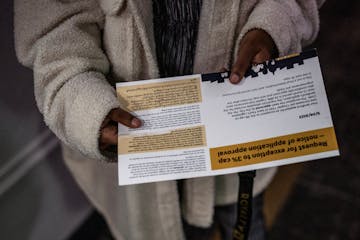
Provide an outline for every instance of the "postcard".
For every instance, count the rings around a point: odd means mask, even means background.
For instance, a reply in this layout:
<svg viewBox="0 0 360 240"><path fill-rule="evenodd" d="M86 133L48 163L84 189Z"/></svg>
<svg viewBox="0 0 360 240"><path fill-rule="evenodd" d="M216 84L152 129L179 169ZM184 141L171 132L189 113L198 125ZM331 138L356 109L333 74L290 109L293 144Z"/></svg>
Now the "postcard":
<svg viewBox="0 0 360 240"><path fill-rule="evenodd" d="M265 62L249 69L239 84L229 83L229 72L214 73L117 83L116 88L121 107L141 119L143 123L142 127L134 130L119 124L118 141L118 167L119 185L124 185L227 174L271 167L330 157L339 155L338 147L319 62L316 49Z"/></svg>

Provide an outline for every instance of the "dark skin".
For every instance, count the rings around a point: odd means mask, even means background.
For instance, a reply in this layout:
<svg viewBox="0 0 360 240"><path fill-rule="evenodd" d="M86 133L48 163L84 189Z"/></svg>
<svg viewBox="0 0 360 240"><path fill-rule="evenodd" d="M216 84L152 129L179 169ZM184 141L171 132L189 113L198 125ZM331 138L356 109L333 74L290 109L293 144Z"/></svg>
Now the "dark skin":
<svg viewBox="0 0 360 240"><path fill-rule="evenodd" d="M240 43L235 64L232 66L230 80L231 83L236 84L240 82L248 68L253 64L257 64L268 60L277 55L277 48L272 38L264 31L259 29L255 29L248 32L244 37ZM103 122L101 128L101 132L99 140L99 146L101 151L111 151L117 147L117 122L131 128L139 128L142 124L141 120L127 112L119 108L115 109L112 109Z"/></svg>

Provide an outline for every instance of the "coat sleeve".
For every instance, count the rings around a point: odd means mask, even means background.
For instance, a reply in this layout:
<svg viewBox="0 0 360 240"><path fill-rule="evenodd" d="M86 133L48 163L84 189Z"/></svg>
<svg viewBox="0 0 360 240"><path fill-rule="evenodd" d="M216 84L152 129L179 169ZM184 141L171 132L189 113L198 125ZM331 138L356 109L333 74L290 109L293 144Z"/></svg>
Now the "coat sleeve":
<svg viewBox="0 0 360 240"><path fill-rule="evenodd" d="M261 29L267 32L273 39L278 49L280 56L298 52L300 52L302 47L307 45L314 41L319 31L319 17L318 10L324 2L326 0L259 0L254 6L250 14L246 23L240 33L237 43L239 43L245 34L252 29Z"/></svg>
<svg viewBox="0 0 360 240"><path fill-rule="evenodd" d="M15 0L15 17L14 21L16 54L19 60L23 65L33 68L34 74L34 86L35 96L38 107L50 129L67 145L89 157L100 159L107 159L99 152L98 141L101 123L109 111L118 106L115 90L107 81L105 77L109 70L109 62L101 47L101 27L104 16L95 0Z"/></svg>

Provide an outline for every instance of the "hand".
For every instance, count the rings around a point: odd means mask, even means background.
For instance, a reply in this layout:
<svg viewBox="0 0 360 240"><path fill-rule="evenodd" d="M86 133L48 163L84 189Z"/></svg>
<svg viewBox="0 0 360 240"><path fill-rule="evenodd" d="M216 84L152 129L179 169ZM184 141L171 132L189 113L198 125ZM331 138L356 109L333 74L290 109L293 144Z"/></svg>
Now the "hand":
<svg viewBox="0 0 360 240"><path fill-rule="evenodd" d="M246 33L240 44L237 55L236 61L232 68L230 79L230 82L234 84L239 83L243 77L246 71L251 65L263 62L277 55L277 48L273 40L270 35L263 30L258 29L254 29Z"/></svg>
<svg viewBox="0 0 360 240"><path fill-rule="evenodd" d="M118 135L117 137L118 129L118 123L120 123L131 128L137 128L141 126L142 122L137 118L120 108L116 108L111 110L104 120L101 126L99 142L99 146L101 151L107 151L114 152L117 147Z"/></svg>

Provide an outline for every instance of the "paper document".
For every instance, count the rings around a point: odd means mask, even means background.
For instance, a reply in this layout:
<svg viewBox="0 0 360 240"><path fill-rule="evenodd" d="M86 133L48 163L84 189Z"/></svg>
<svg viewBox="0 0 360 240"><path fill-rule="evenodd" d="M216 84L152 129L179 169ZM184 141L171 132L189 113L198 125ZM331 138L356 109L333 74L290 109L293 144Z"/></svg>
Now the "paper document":
<svg viewBox="0 0 360 240"><path fill-rule="evenodd" d="M119 185L123 185L218 175L265 168L340 155L338 147L316 50L310 51L266 62L249 69L240 84L230 84L228 72L207 74L201 74L177 77L117 83L116 87L121 107L135 115L143 121L143 127L136 129L131 129L119 124L118 141L118 165Z"/></svg>

